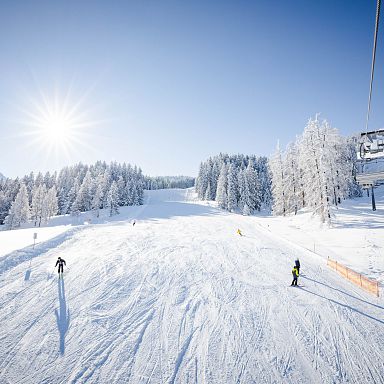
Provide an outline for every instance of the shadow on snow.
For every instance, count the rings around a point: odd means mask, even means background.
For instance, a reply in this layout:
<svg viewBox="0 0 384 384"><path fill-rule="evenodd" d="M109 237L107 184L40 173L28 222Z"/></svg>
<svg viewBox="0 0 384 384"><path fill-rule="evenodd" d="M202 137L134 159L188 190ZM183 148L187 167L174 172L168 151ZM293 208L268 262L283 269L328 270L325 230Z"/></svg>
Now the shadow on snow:
<svg viewBox="0 0 384 384"><path fill-rule="evenodd" d="M328 288L343 294L349 297L362 302L370 305L377 308L382 309L384 310L384 307L377 305L365 300L359 298L350 294L349 293L339 289L318 281L310 278L306 276L300 276L300 278L308 280L318 284L320 284Z"/></svg>
<svg viewBox="0 0 384 384"><path fill-rule="evenodd" d="M58 280L58 290L59 306L59 310L55 309L55 314L58 328L60 335L60 353L63 355L65 351L65 337L69 327L70 318L69 309L66 302L65 292L64 279L62 278Z"/></svg>
<svg viewBox="0 0 384 384"><path fill-rule="evenodd" d="M384 324L384 321L367 314L357 309L352 307L349 305L343 304L335 300L324 296L317 293L311 291L305 288L301 287L302 290L319 297L327 300L342 307L346 308L355 312L368 318L376 321L382 324Z"/></svg>

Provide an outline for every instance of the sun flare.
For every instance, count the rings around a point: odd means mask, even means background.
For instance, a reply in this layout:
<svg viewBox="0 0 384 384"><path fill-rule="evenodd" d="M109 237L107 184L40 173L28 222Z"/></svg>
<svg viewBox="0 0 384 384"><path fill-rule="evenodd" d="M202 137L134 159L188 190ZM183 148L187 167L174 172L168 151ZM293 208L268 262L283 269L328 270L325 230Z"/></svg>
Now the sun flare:
<svg viewBox="0 0 384 384"><path fill-rule="evenodd" d="M58 84L49 92L39 88L32 94L27 92L24 101L16 106L18 115L15 121L18 127L17 135L24 144L24 149L29 152L32 158L37 158L48 167L60 167L64 164L70 164L76 161L86 161L88 156L95 157L100 151L99 145L102 136L100 136L101 128L104 124L108 124L109 120L104 118L100 119L100 102L96 110L90 89L79 93L71 82L66 89L62 89Z"/></svg>
<svg viewBox="0 0 384 384"><path fill-rule="evenodd" d="M71 141L73 135L75 135L75 125L73 121L67 116L63 113L55 111L43 116L40 120L39 124L41 128L41 133L45 140L53 144L64 144L67 142Z"/></svg>
<svg viewBox="0 0 384 384"><path fill-rule="evenodd" d="M20 135L25 137L27 142L26 146L32 150L35 154L44 156L47 162L57 159L66 159L67 162L72 160L81 150L94 151L91 143L95 138L95 127L102 123L101 121L91 120L90 116L95 114L94 110L91 110L87 99L88 92L75 98L71 91L71 86L67 91L62 94L57 89L52 93L46 93L38 89L38 94L33 97L29 96L24 106L19 108L23 117L20 122L22 128Z"/></svg>

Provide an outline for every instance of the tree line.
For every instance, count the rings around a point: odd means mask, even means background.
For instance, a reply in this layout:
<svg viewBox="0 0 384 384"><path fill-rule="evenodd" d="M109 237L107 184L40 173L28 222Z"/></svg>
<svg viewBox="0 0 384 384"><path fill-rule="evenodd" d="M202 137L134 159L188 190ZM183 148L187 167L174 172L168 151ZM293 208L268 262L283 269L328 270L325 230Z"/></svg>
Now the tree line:
<svg viewBox="0 0 384 384"><path fill-rule="evenodd" d="M220 154L201 163L195 186L198 197L203 200L215 200L220 208L230 211L239 211L246 215L251 214L256 211L260 211L263 206L270 207L272 198L271 189L271 179L268 164L268 159L265 157L249 156L240 154L236 155Z"/></svg>
<svg viewBox="0 0 384 384"><path fill-rule="evenodd" d="M355 179L356 166L357 162L355 143L352 137L344 137L325 120L320 120L317 116L308 120L303 132L296 140L288 145L285 151L281 150L279 146L269 159L265 157L219 154L201 163L195 185L198 197L203 200L215 200L220 208L233 212L237 211L249 215L263 207L271 210L274 215L296 214L301 208L308 208L321 218L323 222L330 222L332 215L331 206L338 206L344 199L361 196L363 192Z"/></svg>
<svg viewBox="0 0 384 384"><path fill-rule="evenodd" d="M59 173L39 173L35 176L33 172L26 176L14 179L4 178L0 179L0 224L4 224L11 229L17 227L26 222L32 220L35 226L39 226L49 220L49 218L58 214L62 215L69 214L76 216L85 211L92 211L98 217L101 209L107 208L111 216L117 213L119 206L142 205L145 183L145 179L140 168L125 163L121 164L115 162L109 163L99 161L90 166L80 163L73 166L63 168Z"/></svg>
<svg viewBox="0 0 384 384"><path fill-rule="evenodd" d="M145 179L145 189L148 190L166 189L181 188L181 189L193 187L195 183L195 178L187 176L158 176L154 177L146 176Z"/></svg>

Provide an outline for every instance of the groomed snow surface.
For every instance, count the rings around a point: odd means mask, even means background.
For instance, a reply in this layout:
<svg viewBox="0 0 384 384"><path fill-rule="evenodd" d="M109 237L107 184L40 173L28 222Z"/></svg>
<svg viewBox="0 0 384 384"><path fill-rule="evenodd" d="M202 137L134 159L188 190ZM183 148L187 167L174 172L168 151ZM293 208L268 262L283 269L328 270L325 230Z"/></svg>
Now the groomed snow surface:
<svg viewBox="0 0 384 384"><path fill-rule="evenodd" d="M144 206L123 208L111 221L106 216L97 220L86 214L72 223L69 217L53 219L51 227L0 232L0 383L312 383L384 383L384 300L373 296L344 280L326 265L327 252L353 267L383 281L384 200L378 201L378 211L371 212L368 197L344 203L336 213L333 228L323 228L308 214L303 213L295 217L281 218L255 216L247 217L218 210L214 206L196 201L191 189L150 191ZM302 265L298 288L290 287L292 266L298 256ZM67 262L63 280L58 279L54 266L58 255ZM33 232L38 233L37 244L33 247ZM242 229L243 238L235 232Z"/></svg>

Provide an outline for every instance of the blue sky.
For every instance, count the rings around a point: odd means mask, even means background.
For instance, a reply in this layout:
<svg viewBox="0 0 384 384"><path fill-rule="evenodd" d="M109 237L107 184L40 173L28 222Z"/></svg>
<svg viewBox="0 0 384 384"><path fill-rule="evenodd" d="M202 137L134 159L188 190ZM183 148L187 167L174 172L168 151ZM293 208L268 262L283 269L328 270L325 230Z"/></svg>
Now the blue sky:
<svg viewBox="0 0 384 384"><path fill-rule="evenodd" d="M359 0L348 2L342 0L240 1L3 1L0 6L0 125L1 145L0 172L10 177L22 176L32 171L53 171L80 161L89 164L98 160L126 162L140 166L147 175L197 175L200 161L220 152L268 155L272 153L278 139L283 147L301 133L308 119L318 112L344 135L364 131L367 105L376 4L376 0ZM56 110L74 110L72 117L76 123L65 145L53 144L44 132L37 130L45 105L55 105ZM381 32L378 43L377 76L375 81L370 125L371 129L383 126L384 76L383 37Z"/></svg>

